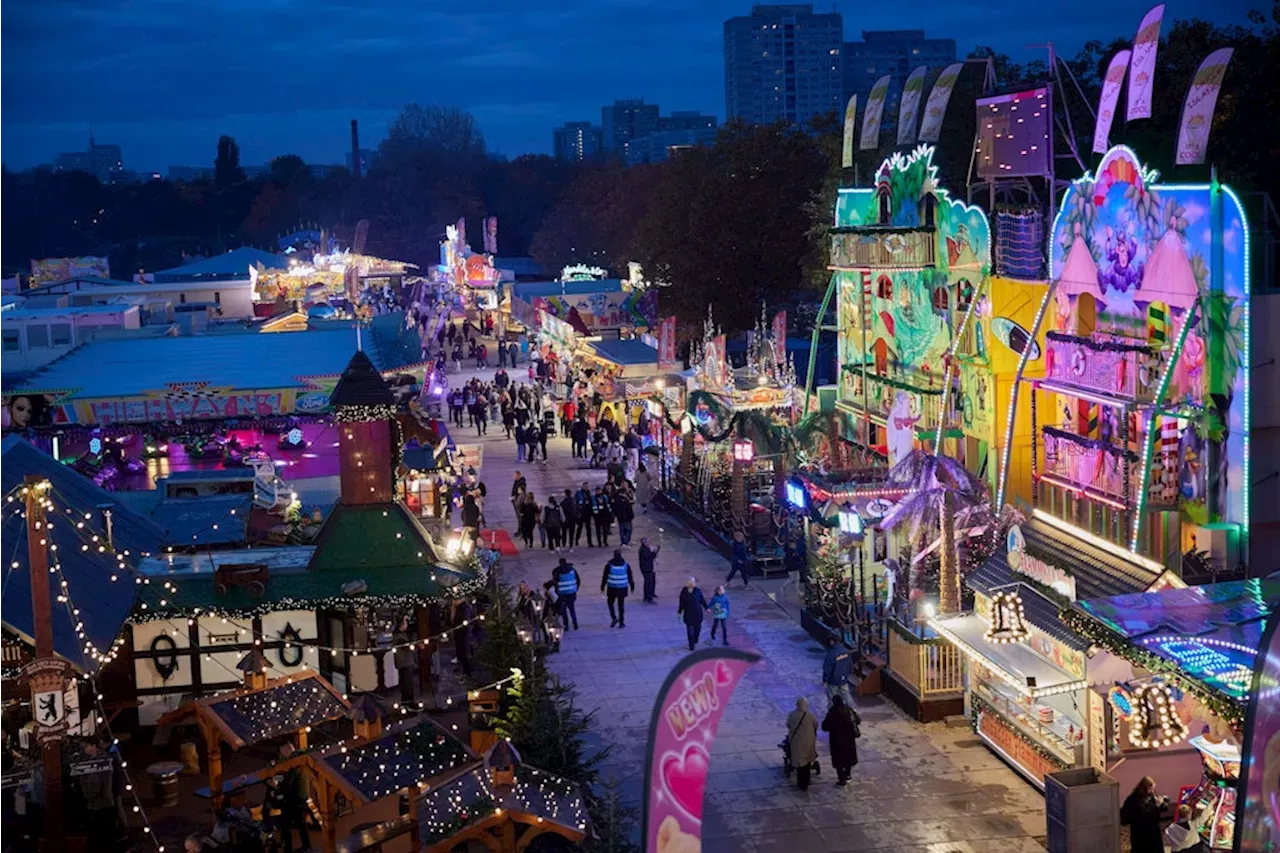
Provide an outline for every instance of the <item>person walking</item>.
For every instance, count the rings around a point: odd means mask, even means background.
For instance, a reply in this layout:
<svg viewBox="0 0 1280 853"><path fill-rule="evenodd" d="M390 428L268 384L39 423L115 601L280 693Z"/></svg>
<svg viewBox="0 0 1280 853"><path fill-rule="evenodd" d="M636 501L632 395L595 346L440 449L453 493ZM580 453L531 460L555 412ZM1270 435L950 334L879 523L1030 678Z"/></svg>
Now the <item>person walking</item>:
<svg viewBox="0 0 1280 853"><path fill-rule="evenodd" d="M828 635L827 648L823 663L823 682L829 699L840 695L846 705L852 707L853 702L849 682L853 672L854 660L854 652L840 640Z"/></svg>
<svg viewBox="0 0 1280 853"><path fill-rule="evenodd" d="M822 724L822 730L829 733L829 748L832 762L837 774L837 787L846 787L850 778L852 767L858 763L856 741L860 734L860 717L844 700L841 695L836 695L831 698L831 705Z"/></svg>
<svg viewBox="0 0 1280 853"><path fill-rule="evenodd" d="M580 578L574 566L561 557L557 566L553 571L552 579L556 587L563 624L565 631L569 629L571 618L574 631L579 629L576 613L576 599L580 585Z"/></svg>
<svg viewBox="0 0 1280 853"><path fill-rule="evenodd" d="M1130 827L1130 850L1134 853L1163 853L1164 846L1161 828L1162 815L1169 802L1169 798L1156 795L1154 778L1145 775L1124 801L1120 811L1121 824Z"/></svg>
<svg viewBox="0 0 1280 853"><path fill-rule="evenodd" d="M592 500L592 513L595 525L596 537L600 547L609 547L608 538L613 519L613 509L611 500L601 487L596 487Z"/></svg>
<svg viewBox="0 0 1280 853"><path fill-rule="evenodd" d="M517 343L513 341L508 344L508 359L512 368L515 368L518 364L519 349Z"/></svg>
<svg viewBox="0 0 1280 853"><path fill-rule="evenodd" d="M621 546L629 546L631 539L635 514L633 505L628 495L623 490L615 492L613 499L613 510L618 523L620 542Z"/></svg>
<svg viewBox="0 0 1280 853"><path fill-rule="evenodd" d="M542 520L546 530L547 548L552 549L557 549L561 547L562 539L561 535L563 518L557 499L552 495L543 511Z"/></svg>
<svg viewBox="0 0 1280 853"><path fill-rule="evenodd" d="M514 429L514 434L517 450L517 460L521 462L530 460L526 460L526 449L527 435L525 426L521 424L517 424Z"/></svg>
<svg viewBox="0 0 1280 853"><path fill-rule="evenodd" d="M515 611L518 618L527 622L532 634L532 638L535 643L545 638L541 616L542 602L541 596L534 592L526 581L522 580L518 583Z"/></svg>
<svg viewBox="0 0 1280 853"><path fill-rule="evenodd" d="M788 744L790 759L797 772L797 788L802 791L807 791L810 783L812 767L818 759L817 746L818 721L809 709L807 701L803 696L796 700L796 708L789 715L786 722L788 730Z"/></svg>
<svg viewBox="0 0 1280 853"><path fill-rule="evenodd" d="M633 475L638 470L640 463L640 458L641 442L638 435L628 428L622 442L622 446L626 455L626 469L629 474Z"/></svg>
<svg viewBox="0 0 1280 853"><path fill-rule="evenodd" d="M545 465L548 459L547 444L549 436L554 433L554 420L549 424L544 420L542 427L537 433L538 441L542 456L542 460Z"/></svg>
<svg viewBox="0 0 1280 853"><path fill-rule="evenodd" d="M734 533L731 558L731 570L725 581L727 587L736 575L740 573L745 587L749 587L748 568L748 555L746 542L743 533L739 530Z"/></svg>
<svg viewBox="0 0 1280 853"><path fill-rule="evenodd" d="M594 524L594 502L588 482L584 481L581 487L575 494L575 502L577 506L579 520L575 538L575 545L581 538L581 534L585 531L589 547L594 547L592 531Z"/></svg>
<svg viewBox="0 0 1280 853"><path fill-rule="evenodd" d="M709 608L712 616L712 623L710 639L714 642L717 630L720 629L723 645L727 646L727 621L730 611L729 601L724 585L716 586L714 594L709 604Z"/></svg>
<svg viewBox="0 0 1280 853"><path fill-rule="evenodd" d="M587 443L590 430L585 418L580 415L573 423L570 430L570 435L572 447L572 451L574 458L587 458Z"/></svg>
<svg viewBox="0 0 1280 853"><path fill-rule="evenodd" d="M527 481L521 471L517 470L513 472L513 482L511 490L511 501L518 520L519 518L519 500L521 495L527 488Z"/></svg>
<svg viewBox="0 0 1280 853"><path fill-rule="evenodd" d="M635 585L631 568L619 550L615 550L612 558L604 567L601 584L601 592L607 592L607 599L611 620L611 627L625 628L625 601L629 589L634 593Z"/></svg>
<svg viewBox="0 0 1280 853"><path fill-rule="evenodd" d="M393 662L397 670L399 683L402 706L407 707L416 701L413 666L415 655L412 648L412 641L408 616L402 616L398 624L397 630L393 633L392 641L394 646Z"/></svg>
<svg viewBox="0 0 1280 853"><path fill-rule="evenodd" d="M488 401L481 393L476 399L474 419L477 430L478 438L487 434L488 408Z"/></svg>
<svg viewBox="0 0 1280 853"><path fill-rule="evenodd" d="M655 562L661 546L657 548L650 547L648 537L642 537L641 546L639 550L639 563L643 581L644 603L656 604L656 577Z"/></svg>
<svg viewBox="0 0 1280 853"><path fill-rule="evenodd" d="M689 651L694 650L699 639L705 612L707 611L708 605L702 591L698 588L694 577L689 577L680 594L677 613L685 625Z"/></svg>
<svg viewBox="0 0 1280 853"><path fill-rule="evenodd" d="M641 508L642 514L647 514L648 507L653 495L652 486L652 482L647 468L644 464L640 464L636 472L635 478L636 494L636 502Z"/></svg>
<svg viewBox="0 0 1280 853"><path fill-rule="evenodd" d="M562 548L571 551L577 544L575 537L579 535L578 522L579 518L577 505L570 489L566 488L559 502L562 517L561 538Z"/></svg>

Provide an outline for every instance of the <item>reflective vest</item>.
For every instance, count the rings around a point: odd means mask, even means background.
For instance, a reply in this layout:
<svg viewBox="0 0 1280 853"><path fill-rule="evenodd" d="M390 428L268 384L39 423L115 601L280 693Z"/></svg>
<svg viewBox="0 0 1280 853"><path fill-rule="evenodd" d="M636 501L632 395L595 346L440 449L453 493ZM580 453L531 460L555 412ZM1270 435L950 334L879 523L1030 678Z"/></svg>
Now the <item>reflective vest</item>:
<svg viewBox="0 0 1280 853"><path fill-rule="evenodd" d="M612 588L625 588L629 586L628 574L630 565L625 562L621 564L610 563L607 585Z"/></svg>
<svg viewBox="0 0 1280 853"><path fill-rule="evenodd" d="M577 593L579 587L577 573L572 569L559 573L557 587L560 595L573 595Z"/></svg>

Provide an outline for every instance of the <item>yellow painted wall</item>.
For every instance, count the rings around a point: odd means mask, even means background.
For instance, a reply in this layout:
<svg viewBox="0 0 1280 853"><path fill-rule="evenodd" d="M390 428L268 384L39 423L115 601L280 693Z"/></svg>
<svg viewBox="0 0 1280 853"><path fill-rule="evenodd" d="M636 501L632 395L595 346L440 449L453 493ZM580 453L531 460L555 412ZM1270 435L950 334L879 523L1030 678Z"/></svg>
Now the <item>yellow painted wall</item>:
<svg viewBox="0 0 1280 853"><path fill-rule="evenodd" d="M1048 288L1047 282L1032 282L996 277L992 277L988 291L991 301L989 316L984 318L987 333L991 333L991 320L1000 317L1008 318L1030 333L1034 325L1036 314ZM1006 502L1031 501L1031 390L1024 382L1013 415L1012 443L1006 489ZM1003 449L1020 356L1003 341L988 337L988 348L995 386L996 464L1003 458ZM1035 336L1041 357L1026 364L1023 379L1043 377L1045 369L1044 325Z"/></svg>

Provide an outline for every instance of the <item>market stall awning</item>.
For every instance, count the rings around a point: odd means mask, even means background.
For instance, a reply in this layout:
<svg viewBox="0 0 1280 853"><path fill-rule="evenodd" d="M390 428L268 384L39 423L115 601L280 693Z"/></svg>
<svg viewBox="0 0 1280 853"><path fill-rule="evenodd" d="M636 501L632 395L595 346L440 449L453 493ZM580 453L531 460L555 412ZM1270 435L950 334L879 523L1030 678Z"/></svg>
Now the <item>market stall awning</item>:
<svg viewBox="0 0 1280 853"><path fill-rule="evenodd" d="M54 651L84 671L96 671L99 663L84 651L85 640L104 655L115 641L131 611L140 588L134 568L142 554L160 551L165 532L149 519L126 507L112 495L75 471L51 458L17 435L9 435L0 446L0 481L5 494L14 495L15 503L7 506L1 536L8 549L2 598L3 626L29 642L33 642L34 630L25 516L14 509L20 497L15 494L28 475L37 475L52 483L47 497L52 503L52 544L57 545L57 552L50 550L50 564L60 566L60 576L51 577L51 586L56 590L61 579L66 581L68 601L80 612L76 620L83 624L84 640L78 638L70 609L55 599L52 603ZM106 523L104 513L109 510L112 518L112 537L116 551L124 557L124 562L104 546Z"/></svg>
<svg viewBox="0 0 1280 853"><path fill-rule="evenodd" d="M658 358L657 349L637 339L591 341L588 345L596 357L624 367L633 367L652 363L656 366Z"/></svg>
<svg viewBox="0 0 1280 853"><path fill-rule="evenodd" d="M977 615L968 614L932 618L927 621L929 625L968 657L981 663L1023 695L1034 698L1087 687L1086 681L1050 663L1024 643L1012 643L998 644L987 641L984 636L990 621ZM1034 679L1034 686L1029 686L1028 679Z"/></svg>
<svg viewBox="0 0 1280 853"><path fill-rule="evenodd" d="M1264 578L1117 596L1078 602L1061 614L1065 623L1115 654L1149 670L1168 673L1190 681L1203 690L1238 704L1248 698L1256 655L1268 618L1280 608L1280 573Z"/></svg>
<svg viewBox="0 0 1280 853"><path fill-rule="evenodd" d="M1016 582L1029 582L1043 587L1052 595L1080 600L1145 591L1158 583L1182 584L1177 578L1171 579L1161 566L1134 554L1127 558L1067 530L1038 510L1020 528L1024 538L1026 554L1074 579L1074 597L1066 590L1042 583L1026 572L1016 572L1011 566L1006 548L1000 545L989 558L966 576L966 584L977 592L988 594L990 589Z"/></svg>
<svg viewBox="0 0 1280 853"><path fill-rule="evenodd" d="M306 670L268 683L265 687L257 689L240 689L191 701L160 718L160 725L169 725L193 717L219 735L221 739L235 750L347 716L351 707L330 683L314 671Z"/></svg>

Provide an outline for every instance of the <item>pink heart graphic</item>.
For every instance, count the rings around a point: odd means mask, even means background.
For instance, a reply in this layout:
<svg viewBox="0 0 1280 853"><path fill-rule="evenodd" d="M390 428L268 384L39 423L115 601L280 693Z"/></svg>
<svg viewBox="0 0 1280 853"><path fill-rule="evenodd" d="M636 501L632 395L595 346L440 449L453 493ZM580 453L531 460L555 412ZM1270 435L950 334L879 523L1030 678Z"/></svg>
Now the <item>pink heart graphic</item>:
<svg viewBox="0 0 1280 853"><path fill-rule="evenodd" d="M687 744L682 756L670 752L664 756L661 767L661 774L666 788L677 805L687 814L696 820L701 820L704 793L709 764L709 757L703 746L696 744Z"/></svg>
<svg viewBox="0 0 1280 853"><path fill-rule="evenodd" d="M733 673L730 667L724 660L717 661L715 672L715 679L717 684L722 686L731 684L733 680Z"/></svg>

